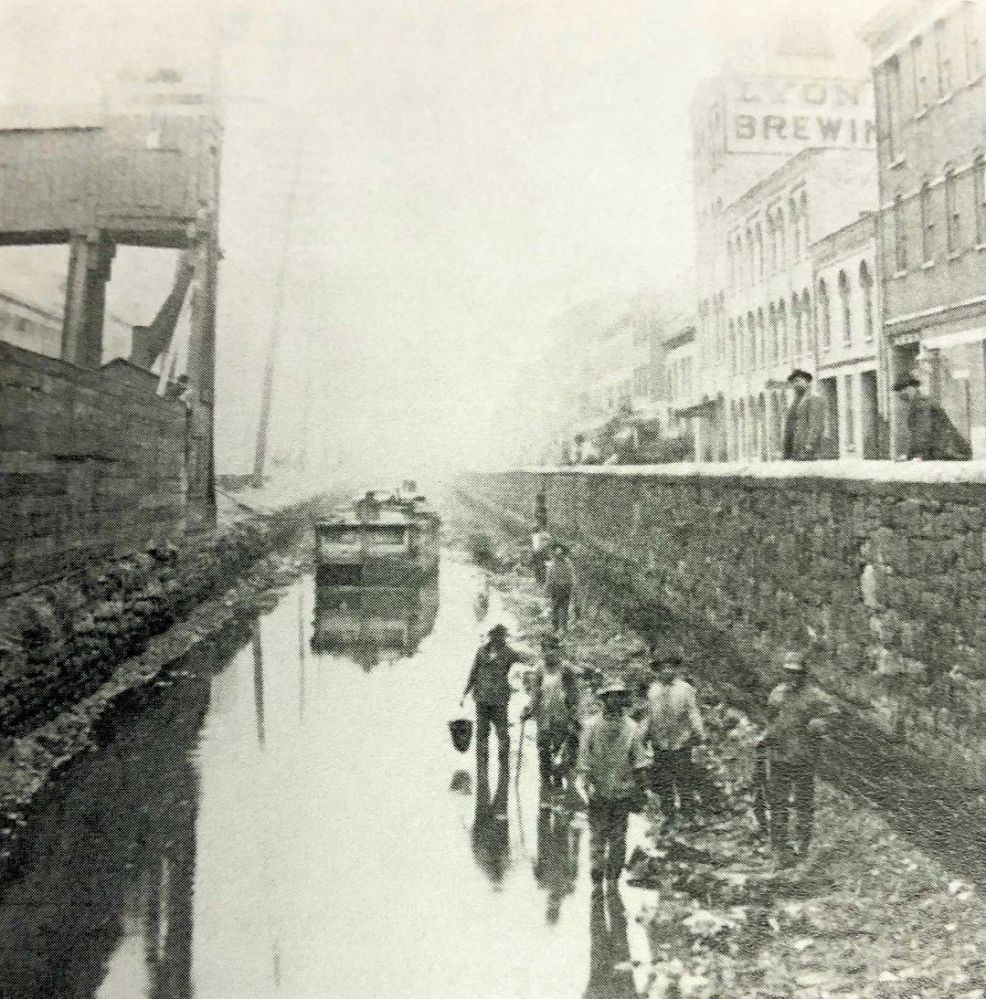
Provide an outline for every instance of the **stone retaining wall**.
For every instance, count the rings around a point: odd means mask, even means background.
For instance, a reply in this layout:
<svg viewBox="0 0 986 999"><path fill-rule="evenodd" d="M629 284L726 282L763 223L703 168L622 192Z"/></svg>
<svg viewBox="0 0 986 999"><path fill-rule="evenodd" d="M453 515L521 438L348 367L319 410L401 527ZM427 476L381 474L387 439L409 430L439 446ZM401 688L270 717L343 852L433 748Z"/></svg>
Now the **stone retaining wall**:
<svg viewBox="0 0 986 999"><path fill-rule="evenodd" d="M94 560L140 549L148 541L181 534L185 527L184 469L187 427L187 413L181 402L156 396L156 376L118 360L95 372L0 342L0 491L4 514L0 522L0 596L78 570Z"/></svg>
<svg viewBox="0 0 986 999"><path fill-rule="evenodd" d="M551 526L586 550L588 557L622 565L638 595L725 636L743 661L762 675L765 687L775 678L776 653L789 646L811 649L818 679L859 718L938 764L955 767L967 783L979 786L986 755L986 472L974 465L864 463L856 466L821 463L749 466L712 465L533 470L463 477L459 485L466 494L519 524L532 524L537 491L545 489Z"/></svg>

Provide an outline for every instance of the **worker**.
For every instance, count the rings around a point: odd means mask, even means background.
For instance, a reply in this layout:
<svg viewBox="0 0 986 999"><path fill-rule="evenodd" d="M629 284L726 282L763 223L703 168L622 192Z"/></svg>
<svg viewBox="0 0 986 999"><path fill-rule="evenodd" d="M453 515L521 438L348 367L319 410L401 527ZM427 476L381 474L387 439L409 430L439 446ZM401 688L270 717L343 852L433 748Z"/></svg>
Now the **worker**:
<svg viewBox="0 0 986 999"><path fill-rule="evenodd" d="M551 557L547 564L545 574L545 592L550 604L552 627L555 632L567 630L575 583L574 567L565 545L560 542L553 544Z"/></svg>
<svg viewBox="0 0 986 999"><path fill-rule="evenodd" d="M768 751L770 820L771 840L780 866L789 866L795 861L789 838L789 819L792 803L794 808L799 857L804 860L812 838L815 788L815 775L823 739L836 712L829 698L810 681L809 670L802 652L790 651L784 655L783 669L787 678L770 693L767 709L768 725L764 740Z"/></svg>
<svg viewBox="0 0 986 999"><path fill-rule="evenodd" d="M525 658L507 643L508 629L502 624L496 624L489 630L488 639L476 652L461 702L471 692L476 705L477 764L480 774L488 774L489 735L491 725L497 730L499 770L501 775L507 773L509 756L508 706L511 689L509 681L511 668Z"/></svg>
<svg viewBox="0 0 986 999"><path fill-rule="evenodd" d="M587 803L590 833L592 881L597 885L605 879L615 885L623 869L626 858L626 839L629 816L635 801L643 792L649 760L644 745L641 729L627 714L630 699L628 688L621 682L615 681L603 685L597 695L602 704L602 713L588 722L582 731L577 768L577 791Z"/></svg>
<svg viewBox="0 0 986 999"><path fill-rule="evenodd" d="M692 763L692 749L706 740L705 728L694 687L680 675L682 660L674 653L654 658L651 666L656 676L647 693L646 736L651 745L653 756L651 786L658 798L667 826L674 824L679 810L687 824L695 821L695 775Z"/></svg>
<svg viewBox="0 0 986 999"><path fill-rule="evenodd" d="M795 369L788 377L794 396L785 420L783 447L783 459L798 461L814 461L822 457L822 448L825 426L825 405L821 398L811 391L812 375L803 369Z"/></svg>
<svg viewBox="0 0 986 999"><path fill-rule="evenodd" d="M546 566L551 556L552 536L544 525L536 525L531 537L532 566L536 581L540 586L544 586L546 579Z"/></svg>
<svg viewBox="0 0 986 999"><path fill-rule="evenodd" d="M574 759L577 746L579 695L577 679L571 667L562 660L560 645L556 636L548 634L542 641L542 663L533 674L531 701L521 717L536 719L540 774L543 789L561 788Z"/></svg>

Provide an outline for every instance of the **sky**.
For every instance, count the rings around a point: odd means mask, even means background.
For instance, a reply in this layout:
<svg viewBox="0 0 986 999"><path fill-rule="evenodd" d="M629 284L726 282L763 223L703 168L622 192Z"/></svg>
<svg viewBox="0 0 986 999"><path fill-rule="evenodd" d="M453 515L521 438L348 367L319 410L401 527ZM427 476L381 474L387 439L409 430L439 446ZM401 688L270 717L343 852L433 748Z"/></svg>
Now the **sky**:
<svg viewBox="0 0 986 999"><path fill-rule="evenodd" d="M217 38L226 111L221 216L222 264L219 306L217 457L220 470L247 470L252 460L263 364L271 329L281 320L272 433L275 452L297 447L307 411L310 455L327 465L415 473L509 461L511 425L504 419L518 365L538 358L551 318L580 302L663 287L693 259L689 103L694 86L738 52L749 58L780 26L811 16L808 0L354 0L77 1L0 0L0 23L13 55L0 69L0 104L96 100L111 70L171 63L207 65ZM845 36L877 5L864 1L834 14Z"/></svg>

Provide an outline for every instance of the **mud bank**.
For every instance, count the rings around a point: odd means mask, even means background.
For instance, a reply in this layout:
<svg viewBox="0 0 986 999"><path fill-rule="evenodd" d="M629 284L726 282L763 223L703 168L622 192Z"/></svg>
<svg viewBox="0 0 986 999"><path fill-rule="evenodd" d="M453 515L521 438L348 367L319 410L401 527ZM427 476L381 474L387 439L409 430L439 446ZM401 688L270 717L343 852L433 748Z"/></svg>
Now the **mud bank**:
<svg viewBox="0 0 986 999"><path fill-rule="evenodd" d="M0 714L9 737L0 757L0 878L9 873L16 854L17 835L36 796L49 780L76 755L92 747L100 723L114 711L125 710L130 699L141 690L160 680L195 646L239 618L267 608L279 589L297 576L310 559L305 528L320 501L288 508L274 515L234 525L183 550L168 550L104 567L99 578L50 587L23 596L0 610Z"/></svg>

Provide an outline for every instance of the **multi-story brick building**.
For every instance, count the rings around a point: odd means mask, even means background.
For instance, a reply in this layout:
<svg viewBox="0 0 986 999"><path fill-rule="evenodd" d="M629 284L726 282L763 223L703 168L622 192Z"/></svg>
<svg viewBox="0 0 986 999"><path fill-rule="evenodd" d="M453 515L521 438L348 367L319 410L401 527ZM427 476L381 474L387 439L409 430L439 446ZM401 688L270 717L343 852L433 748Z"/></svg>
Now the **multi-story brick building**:
<svg viewBox="0 0 986 999"><path fill-rule="evenodd" d="M880 208L879 243L879 274L882 285L889 369L893 375L915 370L923 378L931 395L943 404L959 428L969 435L976 457L986 456L986 96L983 6L970 1L910 2L890 4L863 32L872 54L877 105Z"/></svg>
<svg viewBox="0 0 986 999"><path fill-rule="evenodd" d="M818 390L827 403L830 453L846 458L880 458L888 455L887 421L889 388L881 349L882 312L876 266L876 212L871 212L814 242L811 247L815 289L817 350L815 359Z"/></svg>

